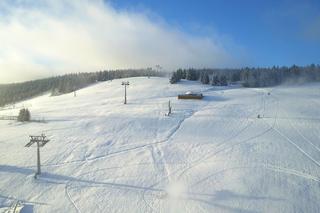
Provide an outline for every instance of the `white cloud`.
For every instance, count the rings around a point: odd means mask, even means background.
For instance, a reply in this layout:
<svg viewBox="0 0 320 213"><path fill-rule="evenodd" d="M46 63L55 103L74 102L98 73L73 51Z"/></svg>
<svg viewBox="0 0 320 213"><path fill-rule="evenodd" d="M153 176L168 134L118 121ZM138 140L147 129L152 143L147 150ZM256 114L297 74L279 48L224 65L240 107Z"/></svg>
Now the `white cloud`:
<svg viewBox="0 0 320 213"><path fill-rule="evenodd" d="M218 36L198 36L185 33L172 26L162 22L153 20L148 16L142 13L122 11L116 10L101 0L90 1L86 0L46 0L35 3L31 0L13 1L6 0L0 3L0 40L1 44L0 53L0 83L25 80L65 73L84 71L94 71L106 69L150 67L159 64L168 70L180 67L210 67L233 66L237 62L228 52L226 46Z"/></svg>

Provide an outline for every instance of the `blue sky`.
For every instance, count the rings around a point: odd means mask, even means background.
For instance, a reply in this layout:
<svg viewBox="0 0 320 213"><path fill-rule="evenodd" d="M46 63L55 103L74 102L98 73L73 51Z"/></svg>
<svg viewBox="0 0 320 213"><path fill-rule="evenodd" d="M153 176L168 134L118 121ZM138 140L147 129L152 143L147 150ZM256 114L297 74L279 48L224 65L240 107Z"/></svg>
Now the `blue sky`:
<svg viewBox="0 0 320 213"><path fill-rule="evenodd" d="M320 0L197 0L71 0L0 0L0 83L15 82L63 74L73 72L90 72L102 70L154 67L159 64L167 71L172 71L179 68L228 68L249 66L262 67L270 66L320 64Z"/></svg>
<svg viewBox="0 0 320 213"><path fill-rule="evenodd" d="M320 63L320 0L244 0L180 0L163 0L159 1L151 0L112 0L111 4L115 7L120 10L124 9L137 12L149 11L150 15L155 17L159 16L165 21L193 34L214 32L228 38L233 42L244 49L248 57L248 65L258 66L289 65L295 64L302 65L313 63Z"/></svg>

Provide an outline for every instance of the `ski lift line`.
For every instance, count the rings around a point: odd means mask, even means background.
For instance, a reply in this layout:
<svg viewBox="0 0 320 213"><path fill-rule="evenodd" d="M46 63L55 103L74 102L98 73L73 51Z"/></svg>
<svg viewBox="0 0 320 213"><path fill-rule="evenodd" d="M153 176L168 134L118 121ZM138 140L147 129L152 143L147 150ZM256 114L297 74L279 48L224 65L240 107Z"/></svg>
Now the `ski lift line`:
<svg viewBox="0 0 320 213"><path fill-rule="evenodd" d="M131 85L130 84L129 81L123 81L121 85L123 85L125 89L124 92L125 90L124 97L124 104L127 104L127 86Z"/></svg>
<svg viewBox="0 0 320 213"><path fill-rule="evenodd" d="M37 171L34 177L37 178L37 176L41 174L41 170L40 155L40 148L45 146L50 140L46 138L46 137L43 133L42 135L34 136L30 135L30 142L28 142L25 146L25 147L29 147L34 144L36 143L37 145Z"/></svg>

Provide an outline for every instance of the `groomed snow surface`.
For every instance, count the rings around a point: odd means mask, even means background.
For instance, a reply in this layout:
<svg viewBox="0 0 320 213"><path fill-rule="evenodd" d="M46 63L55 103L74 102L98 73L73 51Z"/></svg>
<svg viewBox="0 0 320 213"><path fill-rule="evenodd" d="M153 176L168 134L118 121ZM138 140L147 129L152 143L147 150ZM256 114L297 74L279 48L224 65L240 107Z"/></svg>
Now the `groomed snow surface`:
<svg viewBox="0 0 320 213"><path fill-rule="evenodd" d="M33 117L40 120L44 118L46 122L19 123L14 121L0 121L0 206L3 211L19 199L24 205L23 212L183 212L320 212L320 84L310 84L258 89L234 87L215 87L184 81L174 85L169 84L167 78L148 78L142 77L116 80L100 83L78 91L76 98L69 94L51 98L48 94L15 105L15 109L5 108L0 111L0 115L16 115L21 107L28 107ZM36 147L23 147L29 140L29 135L37 135L45 133L51 141L41 149L42 175L37 179L33 179L36 168ZM203 100L178 100L177 95L187 91L202 92L205 96ZM131 81L128 90L128 105L123 104L124 87L120 85L123 80ZM166 117L168 100L172 103L173 114Z"/></svg>

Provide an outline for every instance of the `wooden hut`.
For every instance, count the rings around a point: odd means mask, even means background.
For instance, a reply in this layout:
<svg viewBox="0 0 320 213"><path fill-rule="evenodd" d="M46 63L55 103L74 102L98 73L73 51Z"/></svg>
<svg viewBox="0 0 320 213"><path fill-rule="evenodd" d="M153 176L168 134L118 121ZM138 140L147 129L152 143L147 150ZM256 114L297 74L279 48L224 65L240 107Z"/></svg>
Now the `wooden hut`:
<svg viewBox="0 0 320 213"><path fill-rule="evenodd" d="M178 99L194 99L201 100L203 98L203 94L201 93L186 92L185 94L180 94L178 95Z"/></svg>

